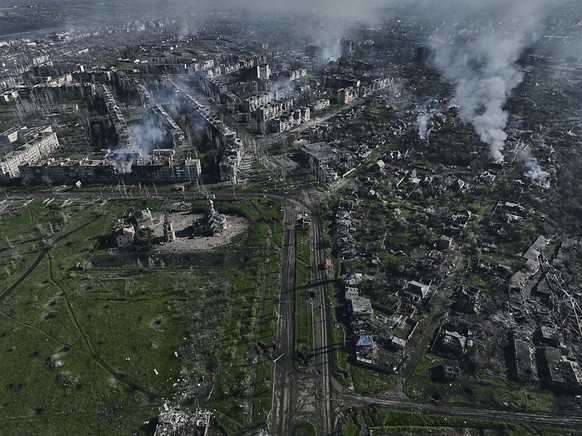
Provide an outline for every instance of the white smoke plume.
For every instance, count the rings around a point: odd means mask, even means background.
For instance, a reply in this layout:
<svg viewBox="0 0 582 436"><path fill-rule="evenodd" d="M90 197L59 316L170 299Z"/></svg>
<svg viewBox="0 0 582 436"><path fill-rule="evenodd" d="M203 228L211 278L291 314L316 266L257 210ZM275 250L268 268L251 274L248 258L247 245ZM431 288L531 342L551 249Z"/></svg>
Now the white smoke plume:
<svg viewBox="0 0 582 436"><path fill-rule="evenodd" d="M421 113L418 117L416 123L418 134L419 139L427 142L430 138L430 131L429 127L430 115L426 113Z"/></svg>
<svg viewBox="0 0 582 436"><path fill-rule="evenodd" d="M150 157L152 149L157 148L167 134L162 130L150 119L147 119L143 122L138 124L130 125L130 128L133 139L133 146L131 151L140 154L144 160Z"/></svg>
<svg viewBox="0 0 582 436"><path fill-rule="evenodd" d="M434 118L439 112L438 106L439 104L438 100L434 99L429 99L424 105L420 106L415 125L416 127L419 139L423 141L429 141L432 130L434 126Z"/></svg>
<svg viewBox="0 0 582 436"><path fill-rule="evenodd" d="M455 88L453 104L459 107L461 119L472 124L483 142L489 145L492 157L499 161L503 161L503 150L507 136L505 132L508 116L505 105L512 92L523 81L523 74L519 68L518 61L524 50L538 37L547 13L555 3L548 0L515 0L510 2L497 0L491 0L484 2L479 2L479 6L469 6L466 17L459 23L447 23L431 37L431 45L436 54L434 64L441 72L444 78L452 83Z"/></svg>
<svg viewBox="0 0 582 436"><path fill-rule="evenodd" d="M133 162L139 159L147 160L151 159L152 150L160 145L164 138L166 133L157 126L149 119L139 124L134 124L129 126L131 137L130 143L121 147L117 147L110 156L118 166L122 172L126 173L131 171L131 166Z"/></svg>
<svg viewBox="0 0 582 436"><path fill-rule="evenodd" d="M518 146L515 151L515 157L525 165L525 172L524 174L533 184L546 189L550 187L550 174L546 171L542 170L537 159L532 154L529 148L524 146L520 147Z"/></svg>

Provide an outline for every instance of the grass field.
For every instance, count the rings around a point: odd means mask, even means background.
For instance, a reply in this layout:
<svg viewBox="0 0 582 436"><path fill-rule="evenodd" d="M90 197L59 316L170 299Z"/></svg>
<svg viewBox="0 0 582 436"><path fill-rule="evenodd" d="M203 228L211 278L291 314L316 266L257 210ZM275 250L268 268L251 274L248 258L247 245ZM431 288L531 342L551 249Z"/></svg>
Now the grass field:
<svg viewBox="0 0 582 436"><path fill-rule="evenodd" d="M410 435L427 434L465 435L469 434L482 435L525 435L550 435L567 434L569 430L561 429L521 425L477 419L452 417L419 413L412 413L374 409L364 409L358 414L353 410L347 415L341 430L341 436L355 436L360 434L360 429L364 422L370 433L386 435Z"/></svg>
<svg viewBox="0 0 582 436"><path fill-rule="evenodd" d="M385 392L395 384L396 376L381 373L354 365L351 368L351 374L354 387L357 392L362 393L371 393L373 394Z"/></svg>
<svg viewBox="0 0 582 436"><path fill-rule="evenodd" d="M262 199L241 204L228 204L232 212L250 216L250 230L224 249L225 255L237 256L238 262L228 262L229 267L218 268L202 265L192 268L169 268L157 259L129 266L126 262L114 267L79 270L76 264L98 258L103 250L96 250L101 236L107 233L128 205L98 201L90 204L46 205L36 200L12 214L0 217L0 355L0 368L6 376L0 387L1 402L0 425L4 434L146 434L152 429L145 423L155 417L165 398L189 407L200 406L214 411L218 427L224 434L239 434L250 427L263 427L270 406L272 365L270 358L260 358L252 365L257 341L270 342L276 335L275 301L279 280L281 230L282 214L278 206ZM249 393L254 388L253 405L249 404Z"/></svg>
<svg viewBox="0 0 582 436"><path fill-rule="evenodd" d="M296 424L293 430L293 436L317 436L317 432L315 428L311 423L305 422L301 422Z"/></svg>
<svg viewBox="0 0 582 436"><path fill-rule="evenodd" d="M431 353L427 353L421 357L415 369L414 376L407 380L404 386L404 391L407 396L418 399L432 399L437 398L443 402L463 404L485 407L499 407L519 411L544 412L553 412L555 407L554 403L555 399L551 392L531 389L516 382L511 381L504 377L481 377L479 381L469 380L459 380L444 382L433 381L428 372L437 368L444 359Z"/></svg>

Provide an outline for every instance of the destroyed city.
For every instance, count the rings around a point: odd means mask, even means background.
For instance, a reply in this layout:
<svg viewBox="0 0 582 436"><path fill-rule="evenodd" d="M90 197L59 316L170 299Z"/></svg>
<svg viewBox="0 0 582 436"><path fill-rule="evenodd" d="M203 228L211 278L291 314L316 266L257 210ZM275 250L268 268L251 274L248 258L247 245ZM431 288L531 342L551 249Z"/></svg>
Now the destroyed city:
<svg viewBox="0 0 582 436"><path fill-rule="evenodd" d="M121 0L117 2L0 0L0 370L0 435L259 435L263 436L466 435L582 435L582 14L580 0L242 0Z"/></svg>

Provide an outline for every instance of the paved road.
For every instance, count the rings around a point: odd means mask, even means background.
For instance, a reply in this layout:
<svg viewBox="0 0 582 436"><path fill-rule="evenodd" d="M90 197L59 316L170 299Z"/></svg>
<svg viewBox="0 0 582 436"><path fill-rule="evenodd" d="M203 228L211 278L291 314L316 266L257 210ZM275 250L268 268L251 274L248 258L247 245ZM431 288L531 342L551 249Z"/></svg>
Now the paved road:
<svg viewBox="0 0 582 436"><path fill-rule="evenodd" d="M304 195L301 202L295 198L287 197L279 197L285 207L285 229L279 325L279 337L278 341L280 358L276 361L273 399L273 419L270 434L277 435L291 435L295 424L299 422L309 422L313 424L320 435L330 434L336 420L331 400L331 376L332 372L331 339L329 326L327 284L325 270L321 268L325 261L323 237L323 226L315 204L319 197ZM296 296L295 271L295 226L298 212L311 211L312 220L309 233L310 239L313 298L311 302L313 314L314 355L310 368L305 371L297 371L295 364L295 300Z"/></svg>
<svg viewBox="0 0 582 436"><path fill-rule="evenodd" d="M284 245L281 280L282 284L280 298L278 330L278 349L280 354L278 359L275 363L275 376L273 384L272 424L270 434L281 435L291 434L292 424L291 418L292 398L296 373L294 365L295 313L295 225L297 213L292 204L286 203L285 208L285 222Z"/></svg>
<svg viewBox="0 0 582 436"><path fill-rule="evenodd" d="M331 433L334 420L332 414L331 402L330 379L333 370L332 363L330 325L330 318L328 314L328 309L327 276L324 268L325 262L325 257L323 235L323 226L319 215L314 213L310 230L310 239L313 279L316 285L314 302L313 306L315 369L318 375L316 389L320 434L327 434Z"/></svg>

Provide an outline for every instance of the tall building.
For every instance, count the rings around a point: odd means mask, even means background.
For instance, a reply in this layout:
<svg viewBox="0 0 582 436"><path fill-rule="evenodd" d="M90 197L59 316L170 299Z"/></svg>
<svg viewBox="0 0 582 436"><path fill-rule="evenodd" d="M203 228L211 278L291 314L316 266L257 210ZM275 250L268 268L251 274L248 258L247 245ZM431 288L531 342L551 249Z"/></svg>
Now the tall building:
<svg viewBox="0 0 582 436"><path fill-rule="evenodd" d="M24 128L17 131L18 141L11 141L11 137L8 137L8 141L12 150L5 154L0 160L0 180L5 182L9 180L20 176L19 166L23 164L32 164L47 156L60 146L56 133L53 132L51 126L29 129ZM17 144L24 142L21 146Z"/></svg>

